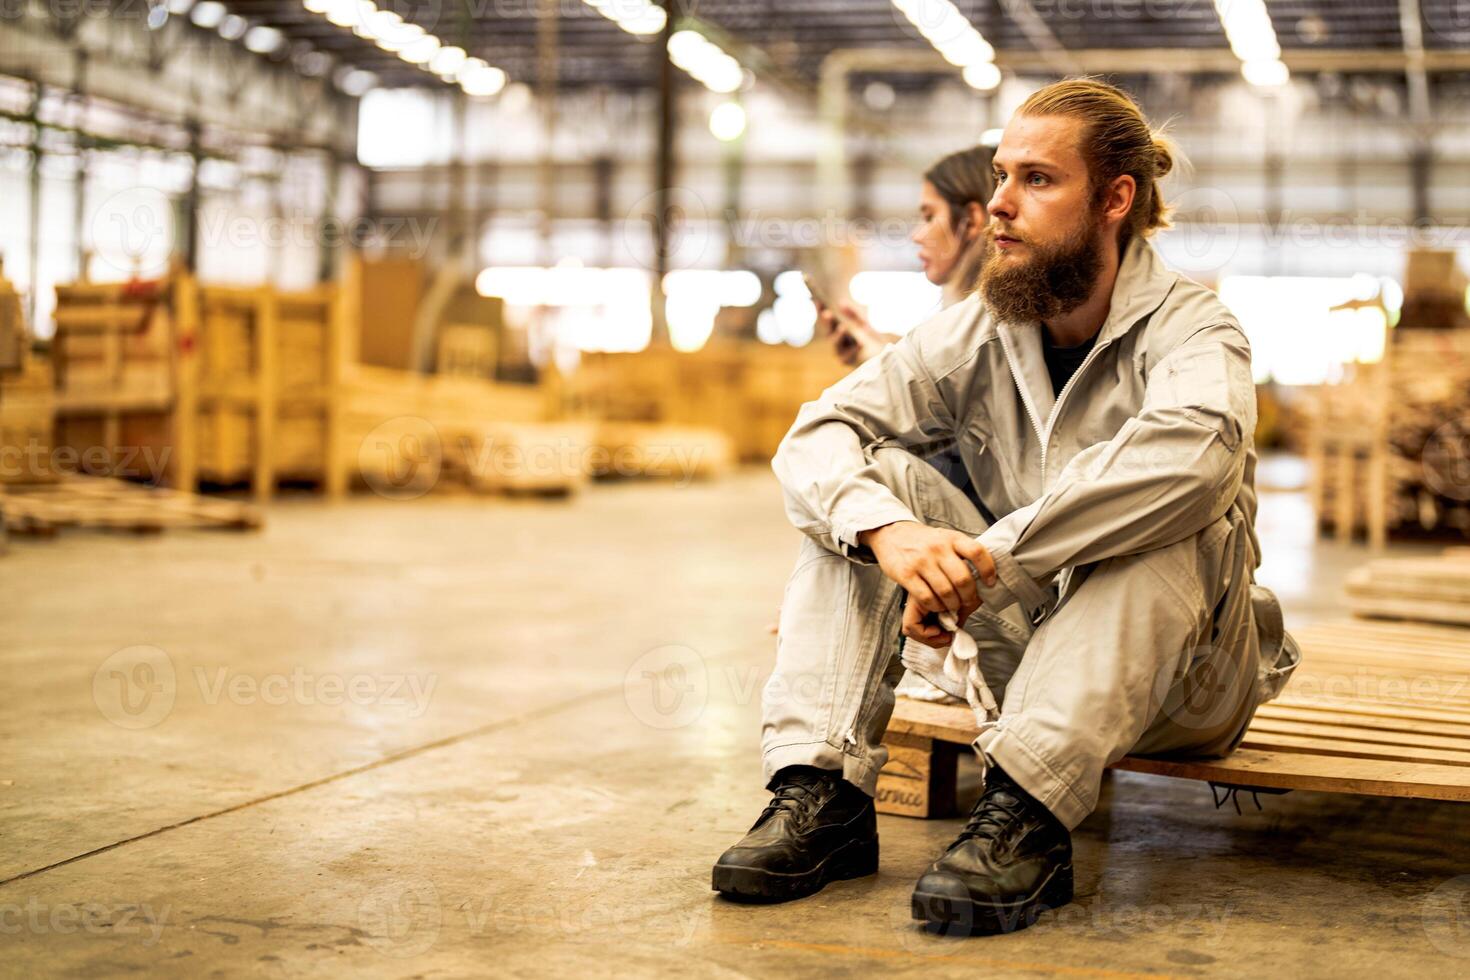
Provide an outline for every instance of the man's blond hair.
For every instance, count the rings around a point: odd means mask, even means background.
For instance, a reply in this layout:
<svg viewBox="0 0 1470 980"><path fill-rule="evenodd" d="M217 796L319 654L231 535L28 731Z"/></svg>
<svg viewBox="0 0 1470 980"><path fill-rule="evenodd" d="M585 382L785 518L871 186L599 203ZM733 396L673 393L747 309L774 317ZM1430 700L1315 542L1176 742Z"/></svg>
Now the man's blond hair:
<svg viewBox="0 0 1470 980"><path fill-rule="evenodd" d="M1046 86L1031 95L1017 110L1018 115L1071 117L1086 124L1078 146L1089 168L1091 185L1097 201L1116 178L1127 173L1137 184L1133 206L1119 233L1119 245L1124 247L1135 234L1147 237L1157 229L1170 227L1170 210L1164 203L1158 182L1172 170L1179 152L1172 140L1151 129L1139 106L1124 90L1100 81L1080 78L1060 81Z"/></svg>

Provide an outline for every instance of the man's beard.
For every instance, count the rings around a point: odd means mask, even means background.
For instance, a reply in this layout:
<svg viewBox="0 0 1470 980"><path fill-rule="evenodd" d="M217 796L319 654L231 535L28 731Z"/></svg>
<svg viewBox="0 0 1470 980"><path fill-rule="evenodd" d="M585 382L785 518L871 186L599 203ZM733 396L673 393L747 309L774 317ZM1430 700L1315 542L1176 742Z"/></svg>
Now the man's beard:
<svg viewBox="0 0 1470 980"><path fill-rule="evenodd" d="M1078 233L1055 245L1040 246L1029 240L1023 244L1032 254L1023 261L1016 261L994 244L995 222L987 230L990 249L980 277L980 291L985 304L996 318L1013 322L1040 321L1044 323L1075 310L1089 297L1102 269L1103 257L1099 235L1100 219L1091 215Z"/></svg>

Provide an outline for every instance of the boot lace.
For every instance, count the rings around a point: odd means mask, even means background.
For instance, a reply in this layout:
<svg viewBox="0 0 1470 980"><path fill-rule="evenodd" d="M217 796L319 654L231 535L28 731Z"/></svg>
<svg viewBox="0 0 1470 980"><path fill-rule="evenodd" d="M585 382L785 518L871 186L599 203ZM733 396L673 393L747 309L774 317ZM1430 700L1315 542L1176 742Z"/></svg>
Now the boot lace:
<svg viewBox="0 0 1470 980"><path fill-rule="evenodd" d="M977 804L965 827L956 840L956 844L971 839L988 839L998 841L1007 828L1014 826L1015 822L1024 818L1026 808L1024 802L1013 794L998 788L995 792L986 793Z"/></svg>
<svg viewBox="0 0 1470 980"><path fill-rule="evenodd" d="M792 779L775 786L772 798L763 811L757 821L757 826L783 810L794 815L801 816L809 814L809 809L817 801L822 783L818 780L807 781Z"/></svg>

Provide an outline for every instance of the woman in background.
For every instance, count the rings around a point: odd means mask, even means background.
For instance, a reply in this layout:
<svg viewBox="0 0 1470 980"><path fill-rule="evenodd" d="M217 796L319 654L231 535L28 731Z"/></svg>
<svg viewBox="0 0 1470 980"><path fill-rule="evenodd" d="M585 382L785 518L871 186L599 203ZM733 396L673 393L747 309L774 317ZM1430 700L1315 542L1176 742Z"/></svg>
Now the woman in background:
<svg viewBox="0 0 1470 980"><path fill-rule="evenodd" d="M924 172L919 198L920 223L909 238L919 248L919 258L928 281L942 288L941 308L948 308L974 291L986 251L985 225L988 219L987 204L995 189L992 165L993 147L977 146L947 155ZM851 301L841 301L835 311L817 301L819 324L842 362L855 367L873 357L899 337L877 331ZM955 450L948 448L927 460L970 498L987 520L993 522L992 516L975 494L963 464ZM896 695L929 701L959 702L915 673L908 670L894 691Z"/></svg>
<svg viewBox="0 0 1470 980"><path fill-rule="evenodd" d="M917 247L924 273L930 282L942 288L941 308L947 308L973 292L986 249L984 230L988 217L986 206L995 189L992 167L993 147L977 146L947 155L924 172L919 195L920 222L909 238ZM816 302L821 333L829 338L838 357L849 366L861 365L899 337L877 331L851 301L841 301L835 310Z"/></svg>

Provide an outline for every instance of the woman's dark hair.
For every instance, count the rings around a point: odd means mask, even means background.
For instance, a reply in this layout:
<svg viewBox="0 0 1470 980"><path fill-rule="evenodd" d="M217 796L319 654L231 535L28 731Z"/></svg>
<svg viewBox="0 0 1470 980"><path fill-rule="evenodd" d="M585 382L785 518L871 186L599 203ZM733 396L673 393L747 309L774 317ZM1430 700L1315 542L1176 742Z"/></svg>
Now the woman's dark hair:
<svg viewBox="0 0 1470 980"><path fill-rule="evenodd" d="M957 235L962 234L962 223L967 219L969 203L978 203L984 216L987 205L995 190L993 167L994 148L982 144L944 156L923 173L923 177L949 205L951 230ZM965 295L976 287L987 250L986 238L982 231L965 247L955 273L960 288Z"/></svg>
<svg viewBox="0 0 1470 980"><path fill-rule="evenodd" d="M994 193L995 187L992 163L995 149L981 144L949 154L931 166L923 175L950 207L952 229L957 230L970 202L978 203L983 210Z"/></svg>

